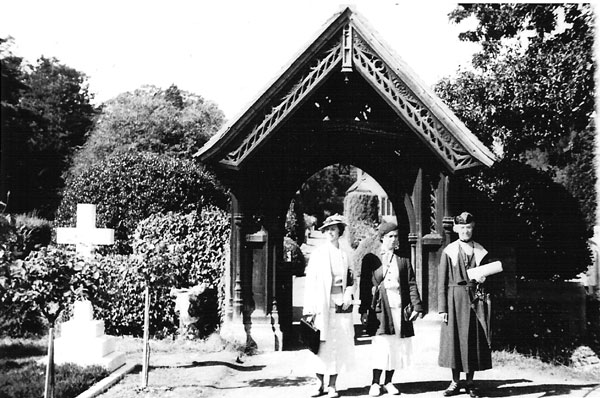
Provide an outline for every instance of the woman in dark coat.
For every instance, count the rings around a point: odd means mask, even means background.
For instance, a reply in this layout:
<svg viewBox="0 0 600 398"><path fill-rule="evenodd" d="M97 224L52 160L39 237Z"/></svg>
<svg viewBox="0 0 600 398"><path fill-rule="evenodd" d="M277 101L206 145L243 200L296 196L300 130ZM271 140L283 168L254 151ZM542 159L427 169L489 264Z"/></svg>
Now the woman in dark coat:
<svg viewBox="0 0 600 398"><path fill-rule="evenodd" d="M443 250L438 271L438 295L439 311L443 320L441 332L439 357L438 362L440 366L452 368L452 381L444 393L444 397L460 394L459 380L461 371L466 373L466 392L472 397L479 397L473 382L474 372L492 368L489 335L489 314L485 308L486 302L482 284L485 280L485 276L477 281L468 279L467 270L482 265L488 252L479 244L472 239L474 220L470 213L464 212L455 218L454 231L458 233L459 239L450 244Z"/></svg>
<svg viewBox="0 0 600 398"><path fill-rule="evenodd" d="M362 259L360 293L361 305L359 309L361 320L370 329L368 312L373 311L377 318L370 333L375 335L372 340L372 359L373 377L369 395L378 397L381 393L381 384L388 394L397 395L400 391L392 384L392 379L395 369L406 367L409 363L412 352L412 341L410 337L414 336L413 322L423 310L413 270L409 259L400 255L396 250L398 245L398 229L396 224L385 222L379 226L379 234L382 241L381 255L368 254ZM385 371L384 383L381 383L381 375Z"/></svg>

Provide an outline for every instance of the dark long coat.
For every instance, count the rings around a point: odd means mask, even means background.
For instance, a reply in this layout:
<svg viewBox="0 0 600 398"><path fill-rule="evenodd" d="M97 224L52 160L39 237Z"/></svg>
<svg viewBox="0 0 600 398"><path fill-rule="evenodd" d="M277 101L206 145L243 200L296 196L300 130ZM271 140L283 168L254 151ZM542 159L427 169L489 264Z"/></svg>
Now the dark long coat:
<svg viewBox="0 0 600 398"><path fill-rule="evenodd" d="M489 331L484 326L489 324L489 314L483 310L485 303L482 299L482 287L469 280L466 272L469 268L478 266L485 263L485 249L476 243L476 254L469 259L464 253L458 244L454 242L445 249L442 254L438 271L438 295L439 313L448 313L448 323L442 323L440 341L440 348L438 362L439 366L456 369L462 372L468 372L488 369L492 368L489 335Z"/></svg>
<svg viewBox="0 0 600 398"><path fill-rule="evenodd" d="M366 313L369 309L376 310L379 326L375 333L376 335L387 334L395 334L393 322L385 288L381 286L380 293L373 297L373 287L379 286L384 276L384 268L381 260L377 255L369 253L363 257L361 269L360 296L361 304L358 311L362 314ZM400 286L401 306L403 308L412 303L415 312L423 312L422 305L415 277L415 274L409 259L396 254ZM414 336L414 330L412 322L408 321L403 318L401 324L400 337L402 338Z"/></svg>

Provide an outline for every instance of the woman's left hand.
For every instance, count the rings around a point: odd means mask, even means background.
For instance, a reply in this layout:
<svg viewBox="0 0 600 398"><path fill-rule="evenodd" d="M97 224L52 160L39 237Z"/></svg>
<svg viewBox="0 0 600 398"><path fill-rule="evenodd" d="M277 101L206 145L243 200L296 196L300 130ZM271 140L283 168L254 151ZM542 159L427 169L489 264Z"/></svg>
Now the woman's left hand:
<svg viewBox="0 0 600 398"><path fill-rule="evenodd" d="M486 277L485 276L482 276L478 279L477 280L478 283L484 283L486 279Z"/></svg>

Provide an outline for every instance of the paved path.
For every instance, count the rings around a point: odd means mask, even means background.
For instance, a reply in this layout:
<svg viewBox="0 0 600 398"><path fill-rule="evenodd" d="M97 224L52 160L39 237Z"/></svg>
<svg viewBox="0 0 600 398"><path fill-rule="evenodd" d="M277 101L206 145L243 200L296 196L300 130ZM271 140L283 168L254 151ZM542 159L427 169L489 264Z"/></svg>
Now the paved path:
<svg viewBox="0 0 600 398"><path fill-rule="evenodd" d="M149 377L149 388L144 390L136 388L140 380L139 370L132 372L100 398L185 398L198 397L249 398L253 397L270 398L307 398L313 390L315 381L311 366L312 354L306 350L295 351L273 352L238 358L235 352L220 352L208 354L189 352L177 354L154 353L151 357L151 371ZM530 368L525 362L522 367L495 366L492 370L477 373L476 377L488 397L575 397L600 398L600 380L592 382L555 374L550 370L542 373ZM405 397L442 397L441 392L448 386L449 370L438 367L436 363L437 354L434 322L420 319L416 324L418 340L414 341L415 351L411 368L397 372L393 381ZM339 375L338 388L342 397L367 397L371 371L368 364L370 343L368 339L358 339L356 347L357 361L350 371ZM464 393L458 397L468 397Z"/></svg>

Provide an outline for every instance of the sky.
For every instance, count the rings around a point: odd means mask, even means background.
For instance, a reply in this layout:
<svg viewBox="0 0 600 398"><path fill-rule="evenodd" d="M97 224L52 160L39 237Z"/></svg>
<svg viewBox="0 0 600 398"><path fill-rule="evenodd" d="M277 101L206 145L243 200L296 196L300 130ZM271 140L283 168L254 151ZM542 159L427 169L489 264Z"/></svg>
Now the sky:
<svg viewBox="0 0 600 398"><path fill-rule="evenodd" d="M267 86L344 4L352 4L388 44L416 73L427 84L432 85L444 76L453 75L460 65L467 66L478 45L458 41L458 33L469 28L469 21L458 25L449 23L447 14L456 6L450 1L360 0L349 3L327 0L175 0L165 1L145 0L51 0L1 0L0 37L13 36L13 53L33 63L39 56L54 57L64 64L86 74L96 104L148 84L166 88L172 84L215 102L229 119L242 112Z"/></svg>

